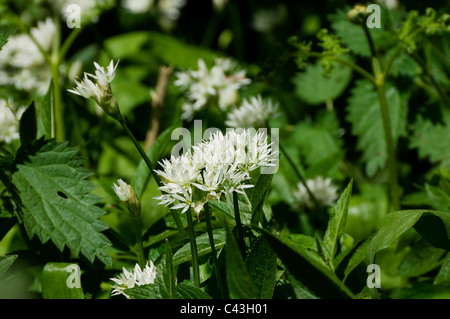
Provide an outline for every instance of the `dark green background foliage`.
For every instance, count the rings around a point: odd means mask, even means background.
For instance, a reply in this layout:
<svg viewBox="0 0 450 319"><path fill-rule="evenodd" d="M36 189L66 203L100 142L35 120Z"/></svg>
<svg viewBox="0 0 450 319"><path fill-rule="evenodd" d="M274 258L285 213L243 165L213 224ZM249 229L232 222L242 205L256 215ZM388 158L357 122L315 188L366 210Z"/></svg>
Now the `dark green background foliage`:
<svg viewBox="0 0 450 319"><path fill-rule="evenodd" d="M129 213L111 187L120 177L133 186L141 203L142 240L145 257L158 267L155 282L124 290L130 298L151 299L253 298L260 299L370 298L450 298L450 50L449 3L445 1L399 1L395 10L381 6L381 29L367 29L348 20L347 13L354 4L346 1L283 1L229 0L222 11L214 9L210 0L188 0L173 30L163 28L154 14L130 14L117 1L109 0L95 23L85 22L63 58L57 79L43 96L6 86L0 86L0 99L12 98L28 106L19 124L20 139L8 145L0 140L0 298L112 298L110 278L117 277L124 267L132 270L138 260L139 245ZM153 198L161 193L144 160L116 121L97 109L94 102L66 92L75 85L66 73L74 61L82 61L82 72L94 72L93 61L104 66L121 59L111 86L131 134L144 146L156 118L158 138L145 151L153 164L168 156L177 141L170 139L173 129L183 126L193 132L193 121L181 121L183 94L174 83L174 73L169 76L162 111L152 104L161 66L172 66L174 72L196 69L200 58L211 68L216 57L230 57L239 63L252 83L240 91L239 99L261 94L279 103L279 115L267 121L280 132L279 170L273 175L252 174L251 183L256 185L239 195L236 208L231 193L207 204L212 217L211 230L206 224L205 210L193 219L199 261L200 286L192 278L194 264L188 232L179 230L173 214ZM9 40L52 13L47 1L0 1L0 51ZM300 180L318 177L330 178L339 190L333 207L299 206L295 195ZM252 27L253 15L261 9L284 10L285 16L269 31L261 32ZM224 117L216 107L210 107L196 114L204 126L225 130ZM366 287L366 266L377 263L381 270L381 289ZM64 140L54 140L54 110L60 102L63 107ZM75 265L81 268L81 288L67 288L68 268ZM73 32L61 19L61 45ZM181 228L188 228L187 215L181 214ZM207 231L211 231L216 261Z"/></svg>

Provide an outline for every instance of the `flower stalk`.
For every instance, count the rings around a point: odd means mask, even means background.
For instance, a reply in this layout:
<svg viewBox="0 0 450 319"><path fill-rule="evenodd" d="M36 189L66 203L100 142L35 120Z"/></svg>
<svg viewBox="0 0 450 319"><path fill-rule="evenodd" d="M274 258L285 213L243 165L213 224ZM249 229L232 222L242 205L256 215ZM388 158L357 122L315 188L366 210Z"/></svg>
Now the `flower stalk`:
<svg viewBox="0 0 450 319"><path fill-rule="evenodd" d="M198 254L195 235L191 209L189 208L186 212L186 217L188 224L188 231L191 250L192 257L193 277L194 282L194 286L198 288L200 287L199 265L198 258Z"/></svg>

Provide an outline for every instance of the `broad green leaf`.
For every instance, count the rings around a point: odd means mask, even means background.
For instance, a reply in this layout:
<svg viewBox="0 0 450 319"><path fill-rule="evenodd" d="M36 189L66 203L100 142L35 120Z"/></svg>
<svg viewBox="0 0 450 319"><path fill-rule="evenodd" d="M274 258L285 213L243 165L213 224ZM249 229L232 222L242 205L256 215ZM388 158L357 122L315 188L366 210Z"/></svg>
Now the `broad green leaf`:
<svg viewBox="0 0 450 319"><path fill-rule="evenodd" d="M437 248L428 243L425 239L421 239L411 247L411 251L407 254L397 270L397 275L408 277L417 277L425 274L434 269L438 267L442 264L441 258L446 252L445 250Z"/></svg>
<svg viewBox="0 0 450 319"><path fill-rule="evenodd" d="M232 232L227 227L225 252L226 260L226 280L228 287L229 294L231 299L258 299L258 292L255 287L248 271L242 255L241 254L239 246Z"/></svg>
<svg viewBox="0 0 450 319"><path fill-rule="evenodd" d="M252 212L252 218L254 223L263 225L264 219L264 211L263 213L264 200L268 192L274 174L261 174L258 179L255 185L251 188L251 192L249 197Z"/></svg>
<svg viewBox="0 0 450 319"><path fill-rule="evenodd" d="M190 244L188 243L176 251L173 257L173 261L174 265L178 265L184 262L190 261L192 258ZM211 252L211 247L209 242L209 238L207 233L201 235L196 238L198 256L203 256ZM213 236L216 250L218 250L225 246L226 236L225 231L220 229L216 229L218 230L213 230Z"/></svg>
<svg viewBox="0 0 450 319"><path fill-rule="evenodd" d="M49 87L47 93L42 97L35 100L36 115L37 121L37 138L43 137L46 139L50 139L52 136L52 109L54 108L54 104L53 81Z"/></svg>
<svg viewBox="0 0 450 319"><path fill-rule="evenodd" d="M84 294L81 286L80 269L77 264L63 263L56 263L50 262L44 266L41 277L42 297L45 299L84 299Z"/></svg>
<svg viewBox="0 0 450 319"><path fill-rule="evenodd" d="M32 142L36 138L37 132L36 115L35 106L33 102L25 111L22 116L20 120L19 128L21 144L24 144Z"/></svg>
<svg viewBox="0 0 450 319"><path fill-rule="evenodd" d="M155 284L147 284L145 285L138 286L131 288L125 289L124 292L130 299L161 299L159 298L158 297L157 288Z"/></svg>
<svg viewBox="0 0 450 319"><path fill-rule="evenodd" d="M334 207L332 211L324 237L322 245L322 248L325 255L329 260L331 264L337 252L338 243L340 238L344 232L346 224L350 197L352 192L353 180L351 180Z"/></svg>
<svg viewBox="0 0 450 319"><path fill-rule="evenodd" d="M211 295L210 297L206 292L191 285L183 283L181 283L177 285L176 290L177 299L211 299Z"/></svg>
<svg viewBox="0 0 450 319"><path fill-rule="evenodd" d="M317 299L319 298L312 293L298 281L290 274L288 274L288 279L291 285L294 292L296 298L299 299Z"/></svg>
<svg viewBox="0 0 450 319"><path fill-rule="evenodd" d="M100 218L106 213L99 207L95 205L100 201L99 197L90 193L95 186L87 178L92 175L90 171L81 167L82 160L75 157L77 150L73 148L67 147L67 143L48 142L37 151L34 155L30 155L28 160L22 164L17 165L17 170L13 175L12 180L17 189L25 228L29 237L38 236L41 242L45 243L50 239L62 251L66 245L75 255L80 253L93 263L95 256L105 264L111 264L112 260L107 250L111 243L101 232L109 228Z"/></svg>
<svg viewBox="0 0 450 319"><path fill-rule="evenodd" d="M165 246L165 258L166 256L165 263L164 274L164 279L168 288L170 298L174 298L175 293L175 274L173 262L173 257L171 247L170 247L168 239L166 239Z"/></svg>
<svg viewBox="0 0 450 319"><path fill-rule="evenodd" d="M326 78L323 74L323 67L315 63L315 65L308 65L304 72L299 73L292 79L296 88L296 93L301 99L310 104L314 105L318 105L335 99L341 95L351 80L352 75L352 71L350 67L339 64Z"/></svg>
<svg viewBox="0 0 450 319"><path fill-rule="evenodd" d="M0 256L0 278L9 268L14 262L17 259L18 255L8 255L6 256Z"/></svg>
<svg viewBox="0 0 450 319"><path fill-rule="evenodd" d="M450 299L450 283L444 282L440 284L434 285L428 281L416 281L416 282L401 289L394 290L393 292L389 294L389 298L394 299L439 299L446 300Z"/></svg>
<svg viewBox="0 0 450 319"><path fill-rule="evenodd" d="M450 136L450 112L446 111L442 119L443 124L434 124L429 120L419 117L414 125L414 133L410 140L410 147L418 149L419 158L428 158L431 163L438 163L444 161L448 161L450 158L450 138L442 138Z"/></svg>
<svg viewBox="0 0 450 319"><path fill-rule="evenodd" d="M210 207L216 212L228 218L233 224L235 223L233 203L231 194L226 194L226 201L221 201L213 200L209 201ZM251 211L250 207L248 203L242 202L239 198L239 209L240 211L242 224L247 225L251 223Z"/></svg>
<svg viewBox="0 0 450 319"><path fill-rule="evenodd" d="M284 242L264 229L257 228L267 240L290 273L309 290L319 297L322 298L344 298L353 297L352 293L327 266L308 255L307 250L299 246L292 246Z"/></svg>
<svg viewBox="0 0 450 319"><path fill-rule="evenodd" d="M274 252L271 247L263 236L260 236L252 248L246 260L246 265L252 281L261 299L270 299L273 297L273 293L276 282L277 264L277 256Z"/></svg>
<svg viewBox="0 0 450 319"><path fill-rule="evenodd" d="M435 278L433 283L435 284L439 284L445 282L450 282L450 253L447 253L446 257L443 260L443 262L438 273Z"/></svg>
<svg viewBox="0 0 450 319"><path fill-rule="evenodd" d="M352 123L352 134L358 137L357 144L357 149L362 151L362 159L366 164L366 172L368 176L372 176L380 169L385 167L387 159L387 153L383 122L377 93L374 89L371 83L366 80L358 80L351 92L351 96L348 100L348 111L347 120ZM391 85L387 85L385 89L393 138L395 145L398 138L406 133L407 113L407 108L405 104L405 96L402 96L395 87Z"/></svg>

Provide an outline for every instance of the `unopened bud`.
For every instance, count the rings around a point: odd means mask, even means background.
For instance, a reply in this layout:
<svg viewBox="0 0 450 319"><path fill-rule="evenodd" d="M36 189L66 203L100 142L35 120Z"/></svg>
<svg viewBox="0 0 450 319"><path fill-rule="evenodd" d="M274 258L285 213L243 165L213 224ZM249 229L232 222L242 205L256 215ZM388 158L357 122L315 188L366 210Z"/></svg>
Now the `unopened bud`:
<svg viewBox="0 0 450 319"><path fill-rule="evenodd" d="M365 24L369 14L366 6L357 4L351 10L347 12L347 14L349 21L355 24L360 25Z"/></svg>
<svg viewBox="0 0 450 319"><path fill-rule="evenodd" d="M115 192L119 198L127 207L134 219L135 218L139 218L141 211L141 206L140 201L136 193L132 187L121 179L119 179L118 182L119 186L113 183L113 188Z"/></svg>

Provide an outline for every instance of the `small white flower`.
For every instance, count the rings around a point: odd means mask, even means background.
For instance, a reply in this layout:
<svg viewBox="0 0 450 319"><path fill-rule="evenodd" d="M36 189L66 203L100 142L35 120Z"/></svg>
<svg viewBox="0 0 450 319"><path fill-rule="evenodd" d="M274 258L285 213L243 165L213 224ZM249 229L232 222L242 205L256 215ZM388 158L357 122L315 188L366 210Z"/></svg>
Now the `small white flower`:
<svg viewBox="0 0 450 319"><path fill-rule="evenodd" d="M263 99L260 94L256 97L252 97L249 99L244 99L243 103L239 108L235 108L228 113L226 118L225 124L230 127L240 128L251 127L259 128L265 126L270 118L277 116L278 105L272 102L271 98Z"/></svg>
<svg viewBox="0 0 450 319"><path fill-rule="evenodd" d="M21 108L14 107L14 103L11 98L7 101L3 99L0 99L0 143L5 142L6 144L10 144L14 141L20 139L19 130L19 121L22 115L25 110L25 107L19 107Z"/></svg>
<svg viewBox="0 0 450 319"><path fill-rule="evenodd" d="M205 62L201 59L198 60L198 70L189 70L185 72L177 72L174 84L182 89L187 91L186 95L188 102L184 103L182 107L183 113L182 118L186 120L192 120L194 114L210 104L215 104L223 111L225 111L238 100L238 90L251 82L245 75L245 70L237 70L237 66L231 59L221 58L216 58L214 67L208 69Z"/></svg>
<svg viewBox="0 0 450 319"><path fill-rule="evenodd" d="M154 0L124 0L123 3L123 7L132 13L139 14L148 12L152 8L154 4Z"/></svg>
<svg viewBox="0 0 450 319"><path fill-rule="evenodd" d="M118 184L117 186L114 182L113 184L113 188L115 192L121 201L128 201L131 197L131 193L127 183L126 183L121 179L118 180Z"/></svg>
<svg viewBox="0 0 450 319"><path fill-rule="evenodd" d="M156 277L157 268L156 268L151 260L149 260L143 270L142 270L137 263L133 271L129 271L124 268L122 273L116 278L109 278L117 284L111 288L113 288L111 296L122 294L129 299L129 296L123 291L126 289L147 284L153 284Z"/></svg>
<svg viewBox="0 0 450 319"><path fill-rule="evenodd" d="M306 183L309 189L319 204L323 206L333 206L337 198L337 187L333 185L331 179L329 178L324 179L322 176L315 177L317 178L307 180ZM314 203L305 187L302 183L298 183L297 189L294 193L298 207L305 205L310 208L314 207Z"/></svg>

